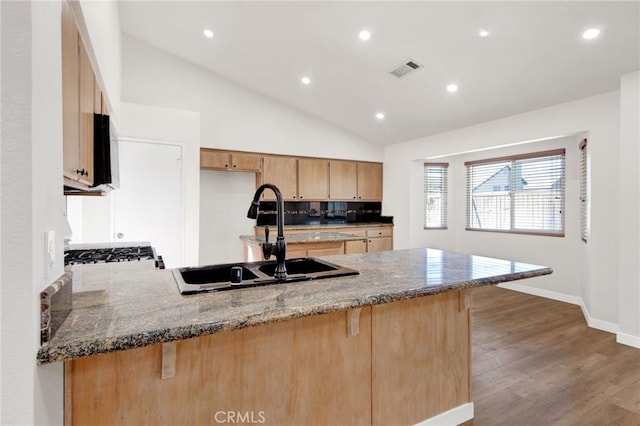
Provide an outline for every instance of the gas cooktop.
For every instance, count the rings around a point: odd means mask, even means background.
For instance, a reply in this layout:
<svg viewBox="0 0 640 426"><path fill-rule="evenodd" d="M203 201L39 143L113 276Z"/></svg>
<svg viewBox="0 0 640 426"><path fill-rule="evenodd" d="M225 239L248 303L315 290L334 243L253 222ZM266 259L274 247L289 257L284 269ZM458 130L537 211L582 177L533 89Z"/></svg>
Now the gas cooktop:
<svg viewBox="0 0 640 426"><path fill-rule="evenodd" d="M137 246L107 247L95 248L86 248L74 249L66 251L64 258L65 265L102 263L109 262L125 262L130 261L153 260L161 261L161 257L157 257L152 246L143 246L139 245Z"/></svg>

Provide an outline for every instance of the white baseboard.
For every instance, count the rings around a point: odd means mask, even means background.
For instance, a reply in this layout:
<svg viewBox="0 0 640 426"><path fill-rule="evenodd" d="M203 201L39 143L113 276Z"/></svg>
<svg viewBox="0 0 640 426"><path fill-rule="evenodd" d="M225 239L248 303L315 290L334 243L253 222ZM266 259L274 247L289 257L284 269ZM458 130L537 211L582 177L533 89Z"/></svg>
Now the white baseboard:
<svg viewBox="0 0 640 426"><path fill-rule="evenodd" d="M640 336L636 336L620 332L618 332L616 338L617 343L623 344L629 346L640 349Z"/></svg>
<svg viewBox="0 0 640 426"><path fill-rule="evenodd" d="M583 314L585 311L584 305L580 297L568 295L560 293L519 284L512 282L497 284L500 287L517 291L533 295L547 298L572 304L583 307Z"/></svg>
<svg viewBox="0 0 640 426"><path fill-rule="evenodd" d="M640 337L619 332L619 325L615 323L610 322L591 317L589 311L583 301L580 297L568 295L515 283L509 282L499 284L498 287L509 289L537 296L543 297L568 303L580 306L584 317L589 327L616 334L618 343L638 348L640 348Z"/></svg>
<svg viewBox="0 0 640 426"><path fill-rule="evenodd" d="M414 426L453 426L458 425L470 420L474 417L474 405L472 401L459 406L433 417L423 420Z"/></svg>

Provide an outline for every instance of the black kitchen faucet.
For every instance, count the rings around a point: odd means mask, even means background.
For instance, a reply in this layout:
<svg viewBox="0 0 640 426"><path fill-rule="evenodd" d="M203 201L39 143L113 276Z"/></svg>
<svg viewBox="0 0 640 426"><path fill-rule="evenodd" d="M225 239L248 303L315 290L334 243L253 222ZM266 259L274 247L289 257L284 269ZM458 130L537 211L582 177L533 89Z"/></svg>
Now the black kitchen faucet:
<svg viewBox="0 0 640 426"><path fill-rule="evenodd" d="M277 202L276 205L277 215L276 219L277 225L277 238L275 244L269 243L269 229L267 225L265 228L265 242L261 244L264 258L266 261L273 255L275 255L277 263L273 278L280 280L287 280L287 272L285 264L286 250L286 244L283 227L284 225L284 201L280 190L275 185L267 183L260 186L256 191L251 205L247 214L247 218L257 219L259 206L259 199L265 189L270 189L275 193Z"/></svg>

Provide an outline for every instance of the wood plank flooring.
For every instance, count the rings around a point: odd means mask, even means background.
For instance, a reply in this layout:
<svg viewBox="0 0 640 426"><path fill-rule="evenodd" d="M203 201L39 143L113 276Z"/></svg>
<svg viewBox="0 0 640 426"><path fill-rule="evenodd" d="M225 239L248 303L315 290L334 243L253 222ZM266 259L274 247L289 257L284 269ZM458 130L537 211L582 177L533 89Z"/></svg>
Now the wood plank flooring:
<svg viewBox="0 0 640 426"><path fill-rule="evenodd" d="M472 348L472 399L475 405L475 418L463 424L477 426L594 425L640 426L640 350L616 343L614 334L589 328L578 306L491 286L474 289Z"/></svg>

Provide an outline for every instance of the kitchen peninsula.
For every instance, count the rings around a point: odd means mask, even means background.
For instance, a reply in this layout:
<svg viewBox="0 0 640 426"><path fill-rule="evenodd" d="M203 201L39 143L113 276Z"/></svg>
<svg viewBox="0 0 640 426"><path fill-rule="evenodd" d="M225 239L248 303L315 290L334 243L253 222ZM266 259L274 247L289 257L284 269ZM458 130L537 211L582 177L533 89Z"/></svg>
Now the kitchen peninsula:
<svg viewBox="0 0 640 426"><path fill-rule="evenodd" d="M73 309L50 342L40 348L38 363L65 362L65 414L68 424L214 424L234 419L235 423L292 424L415 424L444 412L471 404L470 375L470 306L473 287L550 274L551 268L514 262L424 248L326 257L328 261L360 271L361 275L184 296L180 295L170 270L156 270L151 264L123 263L71 266L73 274Z"/></svg>

